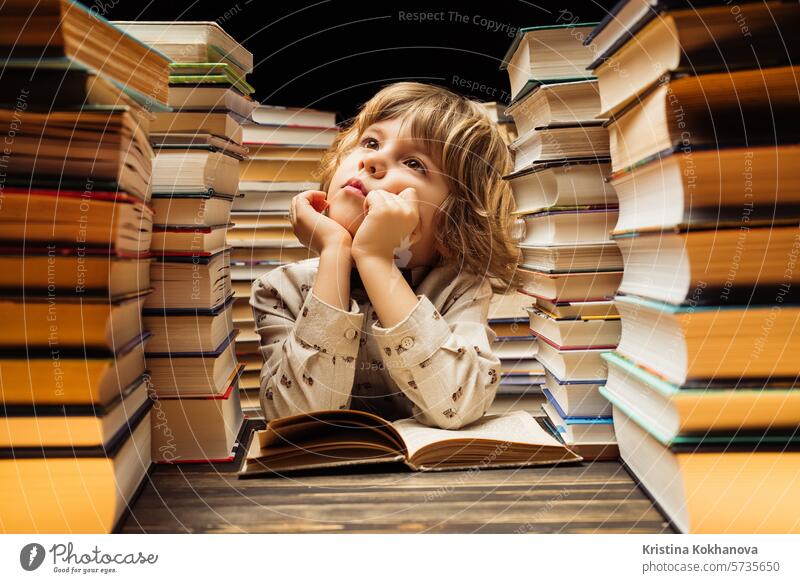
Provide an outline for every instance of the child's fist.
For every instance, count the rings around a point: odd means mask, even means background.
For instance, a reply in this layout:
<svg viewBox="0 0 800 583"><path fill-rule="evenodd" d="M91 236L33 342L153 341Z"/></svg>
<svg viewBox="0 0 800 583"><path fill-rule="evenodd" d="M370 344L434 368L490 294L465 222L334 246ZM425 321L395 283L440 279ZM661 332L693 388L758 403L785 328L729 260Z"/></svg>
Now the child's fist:
<svg viewBox="0 0 800 583"><path fill-rule="evenodd" d="M391 193L383 190L372 190L364 200L364 211L366 215L353 240L352 255L355 260L365 257L379 257L393 260L396 248L407 248L414 244L419 238L417 231L419 223L419 203L417 194L414 188L407 188L398 194Z"/></svg>
<svg viewBox="0 0 800 583"><path fill-rule="evenodd" d="M299 194L292 198L290 213L290 218L294 232L302 244L320 254L326 247L334 247L352 244L352 238L347 230L334 220L321 213L328 205L325 192L311 190Z"/></svg>

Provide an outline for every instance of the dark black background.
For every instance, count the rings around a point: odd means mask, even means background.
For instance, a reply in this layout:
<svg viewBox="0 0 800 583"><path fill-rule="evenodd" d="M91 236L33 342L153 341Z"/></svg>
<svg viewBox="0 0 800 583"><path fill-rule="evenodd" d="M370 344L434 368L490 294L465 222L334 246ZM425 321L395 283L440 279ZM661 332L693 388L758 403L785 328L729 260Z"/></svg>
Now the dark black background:
<svg viewBox="0 0 800 583"><path fill-rule="evenodd" d="M247 78L256 89L255 98L268 104L319 108L338 112L340 120L350 116L383 85L400 80L416 80L437 83L484 101L508 102L508 82L506 73L498 68L511 41L510 28L556 24L561 10L567 9L582 22L598 22L612 4L592 1L528 2L517 0L492 0L472 4L453 2L350 2L342 0L325 0L313 2L277 2L269 0L185 1L95 0L110 20L214 20L254 54L254 72ZM402 13L443 12L442 20L430 22L407 21ZM502 28L492 31L481 19L497 22ZM85 5L93 6L93 0L82 0ZM462 83L475 84L472 90Z"/></svg>

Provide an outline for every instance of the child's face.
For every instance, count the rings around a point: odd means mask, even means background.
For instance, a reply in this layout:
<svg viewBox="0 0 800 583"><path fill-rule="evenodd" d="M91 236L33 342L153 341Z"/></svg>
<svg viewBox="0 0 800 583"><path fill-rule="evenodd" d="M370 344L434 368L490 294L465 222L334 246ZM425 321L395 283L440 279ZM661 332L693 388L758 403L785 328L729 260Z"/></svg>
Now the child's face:
<svg viewBox="0 0 800 583"><path fill-rule="evenodd" d="M365 217L363 206L365 197L355 188L344 188L352 179L359 180L367 192L378 189L397 194L410 187L415 189L419 200L419 226L420 239L410 247L411 257L404 266L409 268L421 265L430 265L435 257L435 234L439 216L438 210L446 198L448 191L448 181L421 143L411 137L409 124L403 125L404 118L396 118L375 123L364 131L352 152L342 159L331 181L327 194L328 216L343 226L354 236Z"/></svg>

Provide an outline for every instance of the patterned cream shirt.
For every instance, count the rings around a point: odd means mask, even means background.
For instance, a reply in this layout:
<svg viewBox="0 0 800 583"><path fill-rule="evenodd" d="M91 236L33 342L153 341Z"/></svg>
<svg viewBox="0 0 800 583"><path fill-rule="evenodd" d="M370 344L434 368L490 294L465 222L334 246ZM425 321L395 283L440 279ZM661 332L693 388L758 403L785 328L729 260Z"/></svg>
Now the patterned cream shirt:
<svg viewBox="0 0 800 583"><path fill-rule="evenodd" d="M490 350L497 334L486 324L492 290L488 279L460 272L450 266L420 267L402 271L419 301L404 320L389 328L382 327L354 268L352 275L351 306L349 313L320 300L312 291L319 263L319 257L279 266L254 281L250 298L264 362L260 376L260 403L267 419L317 410L348 408L369 411L390 420L412 417L427 425L449 429L459 428L483 416L497 392L500 361Z"/></svg>

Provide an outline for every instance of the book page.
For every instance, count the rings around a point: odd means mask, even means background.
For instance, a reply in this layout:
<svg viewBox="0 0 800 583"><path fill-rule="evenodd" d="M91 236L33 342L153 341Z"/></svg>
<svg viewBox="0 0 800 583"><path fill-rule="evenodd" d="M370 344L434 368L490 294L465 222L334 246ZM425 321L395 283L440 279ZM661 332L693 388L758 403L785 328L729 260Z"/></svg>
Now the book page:
<svg viewBox="0 0 800 583"><path fill-rule="evenodd" d="M529 412L523 411L515 411L501 415L488 415L466 426L456 430L448 430L426 426L411 418L395 421L392 425L396 428L406 445L409 458L413 457L418 450L430 444L452 440L460 440L481 439L562 448L562 444L544 430Z"/></svg>

